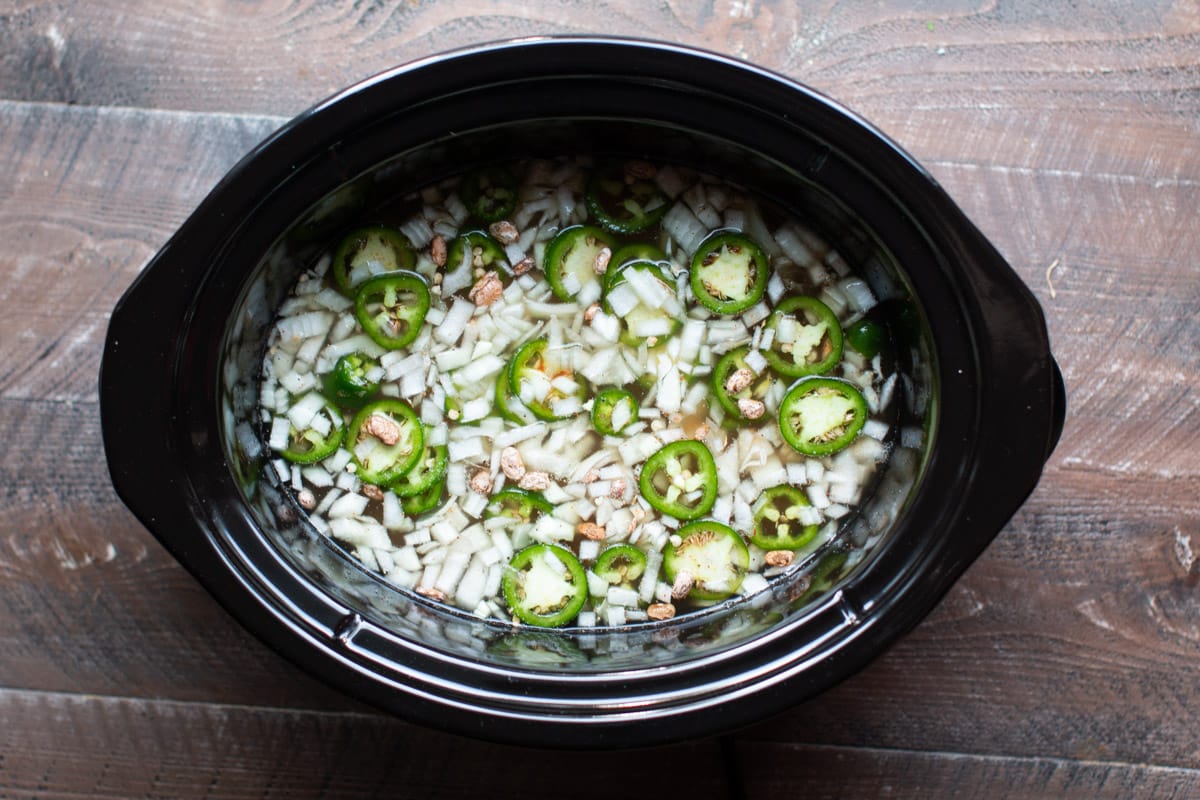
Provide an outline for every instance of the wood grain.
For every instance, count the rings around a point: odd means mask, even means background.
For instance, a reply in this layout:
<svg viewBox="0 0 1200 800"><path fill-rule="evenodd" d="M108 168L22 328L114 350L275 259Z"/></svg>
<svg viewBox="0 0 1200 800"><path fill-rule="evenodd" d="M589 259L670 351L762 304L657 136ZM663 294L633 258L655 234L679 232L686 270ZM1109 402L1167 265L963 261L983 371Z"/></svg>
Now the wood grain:
<svg viewBox="0 0 1200 800"><path fill-rule="evenodd" d="M703 796L1183 798L1200 795L1200 457L1200 269L1200 225L1200 7L1194 0L1076 4L966 0L853 2L766 0L566 0L426 0L386 4L301 0L229 1L0 0L0 328L0 720L0 796L540 796L607 792L609 774L657 794L688 789ZM159 546L115 497L103 467L95 378L109 310L139 271L230 166L293 113L371 72L447 49L509 36L587 32L645 36L701 46L780 70L846 102L915 154L1001 251L1042 302L1068 387L1070 417L1037 492L924 623L861 673L824 695L728 738L623 757L601 754L558 755L494 747L426 731L375 713L317 683L243 632Z"/></svg>
<svg viewBox="0 0 1200 800"><path fill-rule="evenodd" d="M185 704L156 700L128 700L0 690L0 712L7 723L0 732L0 794L24 797L172 798L176 797L237 798L438 798L487 797L502 800L573 797L600 798L631 789L660 796L677 791L704 797L730 797L724 760L717 740L637 752L636 757L620 758L608 753L554 753L487 745L410 726L380 715L252 708L215 704Z"/></svg>
<svg viewBox="0 0 1200 800"><path fill-rule="evenodd" d="M755 743L738 746L745 768L747 797L762 798L793 796L800 791L807 800L839 800L846 797L879 798L950 797L966 800L1119 800L1135 797L1150 800L1183 800L1200 793L1200 771L1093 761L1067 761L1044 758L986 757L892 749L811 747L800 745L765 745Z"/></svg>

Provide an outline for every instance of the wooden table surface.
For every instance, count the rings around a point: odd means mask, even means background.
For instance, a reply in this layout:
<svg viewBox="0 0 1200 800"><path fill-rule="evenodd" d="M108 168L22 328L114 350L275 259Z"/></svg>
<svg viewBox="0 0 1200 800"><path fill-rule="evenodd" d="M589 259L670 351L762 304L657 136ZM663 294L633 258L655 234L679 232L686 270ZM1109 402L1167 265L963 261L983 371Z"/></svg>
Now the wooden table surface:
<svg viewBox="0 0 1200 800"><path fill-rule="evenodd" d="M0 0L0 679L0 797L669 797L1200 798L1200 393L1200 7L1195 0L1072 3L1041 0L822 0L410 0L401 3L334 0ZM116 499L105 468L98 420L97 371L108 315L118 296L230 165L286 119L333 91L388 66L453 47L517 35L588 32L643 36L703 46L772 67L836 97L876 123L924 163L1007 257L1044 306L1070 397L1066 429L1034 495L923 625L861 673L813 701L726 737L633 753L546 753L485 744L426 730L377 713L315 682L240 629Z"/></svg>

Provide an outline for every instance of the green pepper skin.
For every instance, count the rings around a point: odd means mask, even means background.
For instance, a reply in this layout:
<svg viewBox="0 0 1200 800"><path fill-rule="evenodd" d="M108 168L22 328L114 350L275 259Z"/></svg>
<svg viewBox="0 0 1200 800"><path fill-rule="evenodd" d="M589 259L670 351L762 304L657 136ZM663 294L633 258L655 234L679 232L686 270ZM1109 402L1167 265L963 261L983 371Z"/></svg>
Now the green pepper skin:
<svg viewBox="0 0 1200 800"><path fill-rule="evenodd" d="M517 198L517 178L505 167L493 166L478 169L464 176L460 185L460 197L473 215L484 222L490 223L504 219L513 212Z"/></svg>
<svg viewBox="0 0 1200 800"><path fill-rule="evenodd" d="M872 320L864 318L852 324L844 330L844 341L856 351L869 360L882 351L886 340L886 334L882 325Z"/></svg>
<svg viewBox="0 0 1200 800"><path fill-rule="evenodd" d="M754 306L763 296L768 280L769 266L767 256L757 244L742 234L729 231L717 231L705 238L694 254L691 263L690 284L697 301L712 311L724 315L736 314ZM741 296L726 294L713 284L720 265L730 258L736 259L743 254L747 257L751 281Z"/></svg>
<svg viewBox="0 0 1200 800"><path fill-rule="evenodd" d="M428 285L422 276L414 272L396 271L378 275L362 283L355 296L355 315L363 329L373 341L386 349L395 350L411 344L418 336L431 302Z"/></svg>
<svg viewBox="0 0 1200 800"><path fill-rule="evenodd" d="M791 387L780 403L779 424L782 437L792 448L805 455L819 457L836 453L850 444L857 436L868 416L868 406L861 392L850 382L838 378L813 378L801 379ZM844 412L834 427L821 431L811 431L806 435L804 431L806 416L828 416L827 412L822 412L821 405L844 406Z"/></svg>
<svg viewBox="0 0 1200 800"><path fill-rule="evenodd" d="M681 440L668 444L649 457L643 466L639 478L639 487L643 496L655 510L682 520L692 520L702 516L710 511L717 497L717 473L714 459L710 451L702 442L694 440ZM682 493L702 489L702 496L692 505L687 505L678 498ZM677 479L692 483L694 487L684 489L676 484ZM695 469L689 469L684 461L694 462ZM690 479L682 477L685 471L690 473ZM666 488L658 488L665 482Z"/></svg>
<svg viewBox="0 0 1200 800"><path fill-rule="evenodd" d="M518 522L533 522L542 514L552 513L555 507L539 493L517 488L506 488L492 496L485 510L485 518L506 517Z"/></svg>
<svg viewBox="0 0 1200 800"><path fill-rule="evenodd" d="M611 250L615 247L615 240L608 232L596 226L576 225L564 229L555 236L546 247L543 259L543 270L554 295L564 302L574 302L576 293L568 291L564 283L565 276L569 270L582 285L587 281L602 281L592 266L599 251L606 246Z"/></svg>
<svg viewBox="0 0 1200 800"><path fill-rule="evenodd" d="M470 249L470 266L472 270L482 269L483 270L492 269L493 265L505 268L499 271L507 277L509 273L506 264L506 254L502 246L487 232L480 230L473 230L460 235L453 240L448 249L446 270L458 269L464 261L464 249Z"/></svg>
<svg viewBox="0 0 1200 800"><path fill-rule="evenodd" d="M438 482L443 480L448 468L448 449L446 445L429 446L425 445L422 454L413 467L388 486L397 495L403 498L422 494Z"/></svg>
<svg viewBox="0 0 1200 800"><path fill-rule="evenodd" d="M393 483L415 466L423 453L424 438L423 427L416 413L406 401L393 398L384 398L364 406L352 420L347 437L347 447L351 450L358 477L365 482L383 486ZM371 416L376 414L383 415L401 428L400 439L393 445L388 445L366 431ZM377 443L364 462L361 447L370 438Z"/></svg>
<svg viewBox="0 0 1200 800"><path fill-rule="evenodd" d="M343 238L335 254L331 268L332 275L337 286L344 294L352 297L361 281L353 282L351 276L357 263L365 259L377 260L387 272L412 269L416 259L414 248L408 238L398 230L383 226L370 226L353 230Z"/></svg>
<svg viewBox="0 0 1200 800"><path fill-rule="evenodd" d="M592 572L608 583L615 585L631 584L639 579L645 570L647 562L645 553L633 545L619 544L606 548L597 558Z"/></svg>
<svg viewBox="0 0 1200 800"><path fill-rule="evenodd" d="M528 371L544 372L544 353L549 341L545 338L540 338L526 343L515 353L508 366L509 390L515 399L520 400L521 381ZM567 397L553 387L548 395L538 400L523 403L539 420L554 421L568 418L573 415L559 416L553 410L553 401ZM585 384L577 380L579 387L578 396L582 402L586 392Z"/></svg>
<svg viewBox="0 0 1200 800"><path fill-rule="evenodd" d="M661 265L670 265L670 259L660 247L649 243L641 242L635 242L621 247L614 252L604 276L605 291L623 266L635 261L646 261Z"/></svg>
<svg viewBox="0 0 1200 800"><path fill-rule="evenodd" d="M629 421L623 426L622 430L638 420L639 405L633 394L626 390L618 388L610 388L600 392L594 399L591 416L594 429L599 433L606 436L621 436L621 431L615 429L613 422L613 412L620 403L627 402L631 404L632 411Z"/></svg>
<svg viewBox="0 0 1200 800"><path fill-rule="evenodd" d="M494 392L494 408L503 419L522 425L532 423L536 418L518 397L513 395L507 369L501 371L496 381Z"/></svg>
<svg viewBox="0 0 1200 800"><path fill-rule="evenodd" d="M757 426L766 422L770 418L767 413L756 419L749 419L742 412L738 405L739 399L753 399L764 400L775 380L768 370L752 378L750 384L740 391L731 393L727 387L728 379L740 368L750 369L744 358L749 354L749 346L745 345L725 353L718 361L711 376L711 391L728 418L742 425Z"/></svg>
<svg viewBox="0 0 1200 800"><path fill-rule="evenodd" d="M796 378L812 375L820 375L828 373L841 362L843 354L843 339L842 330L834 312L816 297L794 296L784 300L774 309L766 324L767 328L776 329L781 319L789 315L799 317L801 323L806 325L825 324L825 333L818 349L826 353L811 361L806 358L798 363L794 357L783 353L776 342L769 349L764 351L764 355L774 370L785 377Z"/></svg>
<svg viewBox="0 0 1200 800"><path fill-rule="evenodd" d="M334 367L324 378L325 395L344 407L357 409L374 395L379 387L379 383L367 379L366 374L377 365L375 361L364 354L355 352L343 355L337 361Z"/></svg>
<svg viewBox="0 0 1200 800"><path fill-rule="evenodd" d="M585 190L585 202L591 219L607 230L620 235L634 234L646 230L659 222L671 204L666 196L652 180L639 179L627 176L623 167L613 166L593 173L587 183ZM644 210L646 206L654 206L648 211Z"/></svg>
<svg viewBox="0 0 1200 800"><path fill-rule="evenodd" d="M295 464L310 464L315 463L333 454L343 442L346 430L344 419L340 410L326 399L324 409L329 415L332 421L332 426L329 434L323 435L311 428L301 431L290 428L289 446L279 454L285 459Z"/></svg>
<svg viewBox="0 0 1200 800"><path fill-rule="evenodd" d="M687 596L690 600L708 603L722 600L734 594L740 587L749 565L749 551L740 535L728 526L713 520L697 520L683 526L676 532L681 540L680 545L668 544L663 553L663 567L667 580L673 584L680 573L687 572L695 581Z"/></svg>
<svg viewBox="0 0 1200 800"><path fill-rule="evenodd" d="M805 493L799 488L785 484L766 489L756 504L751 541L763 550L797 550L811 543L819 532L819 524L801 526L795 517L789 517L788 512L798 506L807 507L811 505Z"/></svg>
<svg viewBox="0 0 1200 800"><path fill-rule="evenodd" d="M502 579L502 587L506 602L511 612L524 623L539 627L560 627L574 620L586 600L588 588L586 574L578 559L566 549L553 545L539 543L527 546L514 555ZM534 561L543 557L550 552L562 565L566 572L563 576L570 587L572 594L561 597L557 606L543 607L532 605L527 596L527 572L539 567Z"/></svg>
<svg viewBox="0 0 1200 800"><path fill-rule="evenodd" d="M419 494L401 497L400 501L402 509L408 516L416 518L439 507L445 495L446 487L446 482L444 475Z"/></svg>

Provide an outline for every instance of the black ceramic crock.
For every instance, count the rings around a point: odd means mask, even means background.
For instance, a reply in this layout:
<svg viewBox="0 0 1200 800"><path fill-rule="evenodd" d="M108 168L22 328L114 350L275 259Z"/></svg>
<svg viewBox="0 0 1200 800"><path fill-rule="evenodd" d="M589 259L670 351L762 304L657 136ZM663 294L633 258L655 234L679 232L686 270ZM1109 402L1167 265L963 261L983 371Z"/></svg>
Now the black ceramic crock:
<svg viewBox="0 0 1200 800"><path fill-rule="evenodd" d="M1002 258L925 171L892 142L846 109L791 80L724 57L669 45L623 40L572 38L503 43L431 58L368 79L298 116L245 157L219 184L130 287L112 314L101 371L101 411L107 460L118 494L179 561L251 632L302 667L343 691L419 723L486 739L543 746L608 747L653 744L722 731L778 712L854 673L925 616L1030 494L1061 431L1065 397L1039 305ZM615 629L531 631L445 609L370 574L307 524L263 465L265 452L255 410L257 370L274 309L296 276L341 228L377 203L480 163L523 156L584 152L634 155L699 167L748 187L807 220L873 285L904 376L902 426L918 431L919 448L898 445L859 515L846 525L832 559L754 596L669 621Z"/></svg>

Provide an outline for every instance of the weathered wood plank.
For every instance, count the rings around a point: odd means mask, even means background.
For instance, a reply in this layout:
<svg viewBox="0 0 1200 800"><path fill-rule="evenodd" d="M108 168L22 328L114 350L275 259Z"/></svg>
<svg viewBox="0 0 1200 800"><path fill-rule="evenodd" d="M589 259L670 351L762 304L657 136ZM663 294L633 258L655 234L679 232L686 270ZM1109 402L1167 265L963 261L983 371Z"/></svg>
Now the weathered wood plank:
<svg viewBox="0 0 1200 800"><path fill-rule="evenodd" d="M0 256L0 303L6 311L0 321L0 396L95 401L97 369L109 313L131 280L227 170L280 123L279 119L70 108L49 105L0 103L0 153L6 153L5 180L0 185L0 235L7 244Z"/></svg>
<svg viewBox="0 0 1200 800"><path fill-rule="evenodd" d="M744 732L746 738L786 742L854 744L1086 760L1119 760L1199 768L1200 750L1192 733L1200 672L1199 563L1194 553L1200 540L1195 480L1130 482L1088 471L1052 470L1034 496L928 619L861 675L792 712Z"/></svg>
<svg viewBox="0 0 1200 800"><path fill-rule="evenodd" d="M1182 800L1200 793L1200 771L1092 761L1067 761L1045 758L1000 758L916 751L789 745L768 745L742 742L737 748L743 759L747 798L805 797L814 800L839 800L843 798L953 797L962 800L1119 800L1135 797L1145 800Z"/></svg>
<svg viewBox="0 0 1200 800"><path fill-rule="evenodd" d="M1032 499L929 619L867 670L825 696L742 734L751 739L1145 762L1200 767L1191 710L1200 706L1200 607L1197 603L1200 497L1194 480L1139 479L1135 496L1126 492L1125 477L1055 467ZM349 701L322 689L238 629L113 498L104 473L94 405L8 400L0 400L0 439L9 445L0 458L0 503L6 510L0 542L0 638L9 643L0 666L0 687L302 707L345 707ZM1128 497L1121 505L1102 502L1114 496Z"/></svg>
<svg viewBox="0 0 1200 800"><path fill-rule="evenodd" d="M509 37L549 34L598 33L655 38L715 49L792 75L851 104L922 156L946 157L945 147L963 146L959 154L991 149L1011 164L1120 172L1159 169L1165 175L1197 153L1194 131L1200 24L1189 4L1106 2L1062 14L1031 3L994 4L957 0L920 4L779 3L756 0L646 3L635 1L528 3L515 0L429 0L384 6L300 0L253 4L220 3L197 7L185 2L73 2L17 4L0 22L0 98L291 116L335 90L375 72L438 51ZM1147 136L1153 139L1156 158L1137 161ZM243 46L250 30L255 32L254 47Z"/></svg>
<svg viewBox="0 0 1200 800"><path fill-rule="evenodd" d="M621 755L608 753L555 753L483 744L411 726L378 714L335 713L147 700L133 700L0 690L0 795L5 797L196 798L372 798L484 797L519 800L563 797L598 798L631 791L662 797L677 790L704 797L726 796L724 763L716 740Z"/></svg>
<svg viewBox="0 0 1200 800"><path fill-rule="evenodd" d="M0 639L6 642L0 665L0 685L118 695L164 696L179 699L344 708L358 705L313 681L245 633L162 548L116 498L105 469L96 404L5 400L0 401L0 504L5 511L0 527Z"/></svg>
<svg viewBox="0 0 1200 800"><path fill-rule="evenodd" d="M443 0L384 5L280 0L259 4L16 0L0 7L0 99L0 137L0 509L0 688L0 794L22 796L326 795L531 793L580 786L579 774L612 774L613 756L550 758L431 734L374 714L313 681L242 632L118 503L103 472L94 379L108 310L141 267L231 164L289 115L369 72L446 48L511 35L593 31L651 36L715 48L784 71L845 101L914 152L981 226L1043 302L1070 393L1071 417L1039 491L928 620L865 671L816 700L737 735L747 796L1186 797L1200 793L1194 711L1200 704L1200 485L1197 342L1200 338L1197 208L1200 204L1200 14L1195 4L1109 2L1076 7L949 0L863 4L721 0L706 2ZM719 787L726 776L712 742L630 760L639 784L664 793L696 775Z"/></svg>
<svg viewBox="0 0 1200 800"><path fill-rule="evenodd" d="M1200 243L1192 212L1200 192L1200 175L1152 180L1140 177L941 162L932 165L937 177L979 223L1045 304L1056 349L1071 391L1072 424L1059 451L1071 466L1194 475L1197 464L1188 454L1200 432L1195 413L1197 398L1181 370L1200 325L1192 311L1200 301L1200 289L1191 260ZM9 309L0 325L0 396L93 401L95 372L109 310L134 275L228 167L280 122L276 117L247 120L221 116L7 104L0 118L0 147L15 152L10 192L0 194L0 233L17 246L0 253L0 300ZM1055 261L1053 298L1045 269ZM1132 219L1134 224L1113 226L1112 219Z"/></svg>
<svg viewBox="0 0 1200 800"><path fill-rule="evenodd" d="M715 740L628 753L553 753L487 745L417 728L374 714L318 712L7 691L0 691L0 710L8 724L0 732L0 790L6 796L228 798L259 797L449 797L540 798L561 797L567 786L572 797L601 799L634 786L639 793L759 798L793 796L813 798L882 797L1041 798L1103 800L1132 797L1160 799L1192 797L1200 787L1200 771L1133 764L969 756L908 750L740 742L727 749ZM744 781L743 790L730 790L730 780Z"/></svg>

